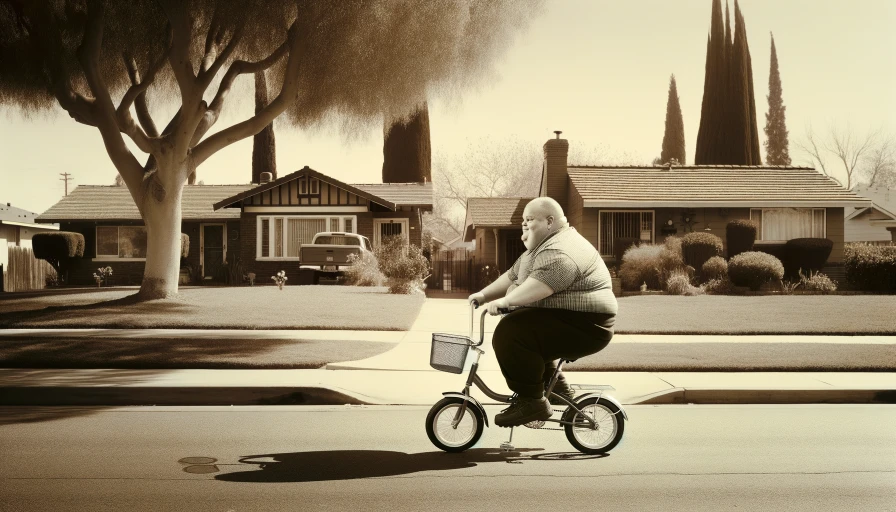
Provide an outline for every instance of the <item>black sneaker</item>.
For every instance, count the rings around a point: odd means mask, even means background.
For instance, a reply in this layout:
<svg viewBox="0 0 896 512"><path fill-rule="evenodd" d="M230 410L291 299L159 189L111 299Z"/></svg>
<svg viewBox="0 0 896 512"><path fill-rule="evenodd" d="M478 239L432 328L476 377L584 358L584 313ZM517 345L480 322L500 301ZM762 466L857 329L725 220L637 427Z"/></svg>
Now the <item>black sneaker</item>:
<svg viewBox="0 0 896 512"><path fill-rule="evenodd" d="M569 388L563 389L559 389L559 386L555 385L555 387L549 399L549 404L558 406L569 405L561 399L554 395L559 395L563 396L567 398L571 401L575 401L574 400L576 393L575 391Z"/></svg>
<svg viewBox="0 0 896 512"><path fill-rule="evenodd" d="M516 401L503 411L495 416L494 421L497 426L506 427L510 427L522 425L534 421L541 421L549 419L553 413L550 404L547 399L543 397L536 399L521 397L517 397Z"/></svg>

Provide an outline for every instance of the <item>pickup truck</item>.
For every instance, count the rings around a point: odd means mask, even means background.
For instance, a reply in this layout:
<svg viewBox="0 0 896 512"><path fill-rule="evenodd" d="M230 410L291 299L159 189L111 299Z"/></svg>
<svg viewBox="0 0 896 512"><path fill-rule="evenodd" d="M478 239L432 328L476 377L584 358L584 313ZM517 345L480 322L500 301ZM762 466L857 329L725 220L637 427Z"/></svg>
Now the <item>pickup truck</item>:
<svg viewBox="0 0 896 512"><path fill-rule="evenodd" d="M303 244L300 249L300 266L319 266L321 270L329 270L338 271L340 266L351 266L347 256L351 254L359 254L372 252L372 247L368 238L358 234L341 232L321 232L314 235L311 244Z"/></svg>

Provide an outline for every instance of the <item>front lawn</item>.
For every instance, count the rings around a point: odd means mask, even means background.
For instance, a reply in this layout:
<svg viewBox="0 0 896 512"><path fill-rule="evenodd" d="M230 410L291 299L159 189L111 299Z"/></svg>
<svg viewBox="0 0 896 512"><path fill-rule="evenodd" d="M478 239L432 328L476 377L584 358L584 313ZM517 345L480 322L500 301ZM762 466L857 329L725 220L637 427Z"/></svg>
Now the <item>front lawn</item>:
<svg viewBox="0 0 896 512"><path fill-rule="evenodd" d="M345 330L408 330L418 315L424 299L424 295L392 295L383 287L320 286L286 286L281 291L275 286L182 288L178 298L131 304L126 298L136 293L136 288L82 291L70 293L0 294L0 328L182 328L205 329L312 329Z"/></svg>
<svg viewBox="0 0 896 512"><path fill-rule="evenodd" d="M618 298L619 310L615 327L616 333L637 334L864 334L896 335L896 295L830 295L736 296L708 295L696 296L644 295Z"/></svg>

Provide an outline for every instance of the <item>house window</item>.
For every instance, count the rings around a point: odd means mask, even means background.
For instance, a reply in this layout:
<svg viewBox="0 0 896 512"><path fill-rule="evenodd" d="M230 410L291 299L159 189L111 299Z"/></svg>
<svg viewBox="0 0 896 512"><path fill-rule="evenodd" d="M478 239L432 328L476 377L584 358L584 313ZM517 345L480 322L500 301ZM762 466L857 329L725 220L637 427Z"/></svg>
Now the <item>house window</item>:
<svg viewBox="0 0 896 512"><path fill-rule="evenodd" d="M258 216L259 229L259 237L257 245L256 259L299 260L301 245L311 243L315 234L326 231L355 232L356 220L355 216Z"/></svg>
<svg viewBox="0 0 896 512"><path fill-rule="evenodd" d="M654 229L654 212L650 210L626 210L622 211L612 210L601 210L599 214L598 233L598 251L603 256L614 256L615 241L620 238L633 238L646 243L653 243L655 238Z"/></svg>
<svg viewBox="0 0 896 512"><path fill-rule="evenodd" d="M315 178L310 178L309 181L309 194L314 195L319 194L319 180Z"/></svg>
<svg viewBox="0 0 896 512"><path fill-rule="evenodd" d="M757 224L757 240L764 241L785 241L796 238L826 238L825 208L764 208L762 209L751 209L749 218Z"/></svg>
<svg viewBox="0 0 896 512"><path fill-rule="evenodd" d="M147 235L145 226L96 226L96 254L98 258L145 259L147 248Z"/></svg>

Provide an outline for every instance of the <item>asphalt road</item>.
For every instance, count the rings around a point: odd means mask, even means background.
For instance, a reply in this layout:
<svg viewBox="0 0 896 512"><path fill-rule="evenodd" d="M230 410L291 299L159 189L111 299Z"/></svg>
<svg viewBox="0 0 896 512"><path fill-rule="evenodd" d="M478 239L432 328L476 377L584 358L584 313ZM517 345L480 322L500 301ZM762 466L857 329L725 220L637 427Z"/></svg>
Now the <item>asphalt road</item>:
<svg viewBox="0 0 896 512"><path fill-rule="evenodd" d="M447 510L776 510L896 510L896 406L884 405L757 406L631 406L624 441L607 456L585 456L572 451L562 432L514 429L516 453L504 454L497 448L509 430L490 427L477 447L460 454L444 454L430 445L423 428L427 407L363 407L45 408L0 408L0 509L7 511L68 510L180 510L201 511L284 510L383 510L396 511Z"/></svg>

